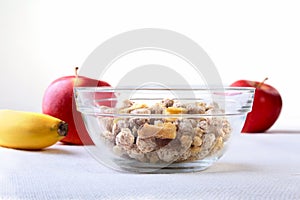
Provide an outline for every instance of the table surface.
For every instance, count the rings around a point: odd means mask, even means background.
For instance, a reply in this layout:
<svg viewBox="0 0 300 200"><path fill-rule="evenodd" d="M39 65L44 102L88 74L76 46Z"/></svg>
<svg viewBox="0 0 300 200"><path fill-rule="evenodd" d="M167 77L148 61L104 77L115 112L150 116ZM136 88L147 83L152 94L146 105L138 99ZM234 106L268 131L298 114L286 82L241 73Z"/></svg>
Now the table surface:
<svg viewBox="0 0 300 200"><path fill-rule="evenodd" d="M208 169L201 172L180 174L129 174L113 171L103 166L93 158L83 146L74 146L57 144L43 151L26 151L4 148L0 148L0 199L104 199L226 199L300 199L300 131L294 130L274 130L269 133L261 134L241 134L233 136L230 146L225 155L216 163Z"/></svg>

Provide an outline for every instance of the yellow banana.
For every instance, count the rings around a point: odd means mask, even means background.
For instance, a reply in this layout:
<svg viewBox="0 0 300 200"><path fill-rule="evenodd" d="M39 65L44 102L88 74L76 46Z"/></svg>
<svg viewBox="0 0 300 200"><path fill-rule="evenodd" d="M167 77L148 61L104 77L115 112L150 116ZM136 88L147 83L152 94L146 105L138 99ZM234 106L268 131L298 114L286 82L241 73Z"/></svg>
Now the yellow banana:
<svg viewBox="0 0 300 200"><path fill-rule="evenodd" d="M65 122L59 119L45 114L32 112L9 110L0 110L0 146L11 148L29 150L37 150L45 148L50 146L54 144L60 140L65 137L68 131L68 124Z"/></svg>

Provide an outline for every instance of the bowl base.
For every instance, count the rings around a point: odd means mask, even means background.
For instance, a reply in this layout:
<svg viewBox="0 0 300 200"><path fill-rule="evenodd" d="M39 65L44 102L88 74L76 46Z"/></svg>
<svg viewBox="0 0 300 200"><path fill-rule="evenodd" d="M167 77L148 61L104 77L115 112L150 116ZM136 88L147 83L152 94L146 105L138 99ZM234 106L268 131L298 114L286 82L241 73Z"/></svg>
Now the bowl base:
<svg viewBox="0 0 300 200"><path fill-rule="evenodd" d="M185 173L199 172L204 170L211 166L212 164L218 160L218 158L212 159L213 158L208 159L198 160L191 162L172 163L168 165L166 164L156 164L142 163L136 162L120 161L119 159L118 166L121 168L119 170L128 172L137 173L161 174Z"/></svg>

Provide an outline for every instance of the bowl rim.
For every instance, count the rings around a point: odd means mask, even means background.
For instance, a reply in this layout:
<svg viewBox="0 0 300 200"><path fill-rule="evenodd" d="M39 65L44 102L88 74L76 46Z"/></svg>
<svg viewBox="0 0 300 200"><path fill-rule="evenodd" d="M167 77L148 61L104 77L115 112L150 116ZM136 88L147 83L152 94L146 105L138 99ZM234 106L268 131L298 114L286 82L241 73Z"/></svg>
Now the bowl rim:
<svg viewBox="0 0 300 200"><path fill-rule="evenodd" d="M97 86L99 87L93 86L74 86L74 90L77 91L82 91L82 92L86 91L93 92L99 92L120 91L130 91L137 90L144 91L142 90L148 91L152 91L150 90L157 91L203 91L201 92L210 91L234 91L247 92L254 93L256 89L255 87L235 87L237 86L232 87L228 86L222 87L217 86L215 87L193 86L189 88L188 88L180 86L176 86L167 88L155 87L143 87L125 86L121 87L105 86Z"/></svg>
<svg viewBox="0 0 300 200"><path fill-rule="evenodd" d="M205 88L201 87L195 88L177 88L179 87L173 88L137 88L137 89L130 87L124 87L116 88L108 86L102 87L74 87L75 98L77 98L77 95L81 93L83 94L88 93L96 93L100 92L100 93L127 92L131 92L135 90L145 91L149 92L150 91L187 91L200 92L200 94L206 94L204 93L215 94L222 96L221 97L226 99L226 96L231 97L229 96L241 95L245 94L250 96L253 95L251 99L249 99L247 103L237 110L229 112L220 113L198 114L182 114L184 113L176 114L143 114L121 113L118 112L114 113L107 112L109 113L104 113L101 107L95 106L91 109L82 109L86 106L79 106L75 99L77 109L82 113L97 114L102 116L129 117L147 117L151 116L151 118L161 118L161 117L165 118L196 117L222 116L230 116L239 115L251 112L252 108L252 102L254 101L255 87L225 87ZM111 99L110 97L107 99ZM251 103L251 105L248 104Z"/></svg>

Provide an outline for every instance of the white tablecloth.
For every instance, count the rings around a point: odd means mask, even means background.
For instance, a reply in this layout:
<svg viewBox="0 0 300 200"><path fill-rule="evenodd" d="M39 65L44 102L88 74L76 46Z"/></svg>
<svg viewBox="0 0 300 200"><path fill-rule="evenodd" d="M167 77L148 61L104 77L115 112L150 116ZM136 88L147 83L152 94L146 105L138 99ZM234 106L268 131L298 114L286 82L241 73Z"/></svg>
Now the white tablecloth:
<svg viewBox="0 0 300 200"><path fill-rule="evenodd" d="M300 134L296 131L288 131L289 133L277 130L267 134L245 134L235 135L227 152L215 165L202 172L181 174L128 174L113 171L104 167L99 163L81 146L70 146L58 144L43 151L23 151L4 148L0 148L0 199L85 199L176 199L254 199L300 199Z"/></svg>

